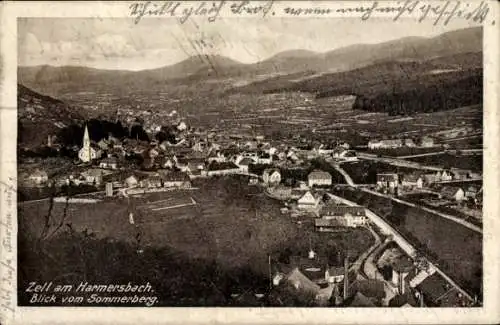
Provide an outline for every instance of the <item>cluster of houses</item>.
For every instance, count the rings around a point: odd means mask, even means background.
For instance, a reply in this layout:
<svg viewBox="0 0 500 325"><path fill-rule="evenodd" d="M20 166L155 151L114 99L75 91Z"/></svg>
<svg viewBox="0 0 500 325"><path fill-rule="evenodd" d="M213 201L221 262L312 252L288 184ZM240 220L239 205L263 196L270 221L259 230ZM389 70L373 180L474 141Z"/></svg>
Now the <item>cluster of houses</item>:
<svg viewBox="0 0 500 325"><path fill-rule="evenodd" d="M446 201L452 204L459 204L466 203L476 208L481 208L483 201L483 193L482 186L466 182L461 181L480 179L478 174L467 172L453 172L445 170L434 173L424 174L425 173L415 172L402 175L397 173L381 173L377 174L377 190L386 193L396 195L403 193L416 193L425 192L433 194L439 199Z"/></svg>
<svg viewBox="0 0 500 325"><path fill-rule="evenodd" d="M180 171L187 174L191 178L238 174L251 174L252 165L286 168L301 167L307 160L319 157L350 161L357 159L356 154L346 142L339 142L332 145L325 145L318 143L307 148L295 143L276 143L266 142L263 136L256 136L252 139L231 136L208 131L201 131L190 128L180 122L176 127L176 142L172 143L167 140L140 141L139 139L118 139L111 135L96 142L91 140L88 128L85 126L81 149L76 147L81 167L88 168L91 175L72 175L73 180L83 183L100 184L98 172L93 169L102 169L104 175L109 171L138 170L154 172L163 169ZM29 176L30 183L42 186L47 185L48 177L43 176L44 170L38 170ZM309 186L326 184L332 184L330 179L321 180L321 176L317 179L311 178ZM258 175L264 178L265 183L279 183L274 175L269 182L266 175ZM53 136L47 140L50 147L53 143ZM155 131L162 129L156 126Z"/></svg>
<svg viewBox="0 0 500 325"><path fill-rule="evenodd" d="M423 148L430 148L436 146L434 139L432 137L424 136L417 142L413 139L409 138L403 139L373 139L368 142L368 148L372 150L375 149L390 149L406 147L414 148L418 147Z"/></svg>
<svg viewBox="0 0 500 325"><path fill-rule="evenodd" d="M340 305L346 298L347 290L343 290L343 286L348 286L348 280L347 276L348 270L348 265L346 260L343 265L331 265L327 258L319 255L311 248L306 256L296 255L289 256L287 261L279 263L275 266L275 271L272 277L273 286L276 287L286 285L290 286L298 295L313 297L315 304L323 306L332 305Z"/></svg>

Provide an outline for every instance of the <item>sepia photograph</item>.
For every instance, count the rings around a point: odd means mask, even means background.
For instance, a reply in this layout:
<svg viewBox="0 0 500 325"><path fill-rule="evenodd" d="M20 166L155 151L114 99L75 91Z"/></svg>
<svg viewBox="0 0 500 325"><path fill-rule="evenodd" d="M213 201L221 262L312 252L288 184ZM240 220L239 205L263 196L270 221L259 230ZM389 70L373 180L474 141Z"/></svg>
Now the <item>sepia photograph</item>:
<svg viewBox="0 0 500 325"><path fill-rule="evenodd" d="M394 29L392 22L376 21L377 31L370 35L370 24L349 20L302 19L299 23L280 19L259 22L257 29L245 28L258 23L251 19L227 19L216 23L143 20L135 26L133 19L23 18L18 19L18 143L19 305L90 305L205 306L474 307L482 304L482 26L416 29L414 22L401 22L397 30L381 35L380 28ZM345 25L337 35L332 28Z"/></svg>
<svg viewBox="0 0 500 325"><path fill-rule="evenodd" d="M487 1L461 7L459 2L449 2L450 15L426 20L427 13L437 10L433 2L407 1L399 14L384 15L389 9L376 2L362 4L368 7L338 7L332 17L326 2L314 9L309 1L284 4L272 1L154 2L123 3L125 16L20 16L15 19L16 36L17 120L15 143L15 190L13 208L16 215L15 300L18 307L246 307L286 307L359 308L453 308L480 309L492 303L485 298L485 252L483 240L483 173L488 166L485 144L485 37L488 8ZM347 16L348 11L365 13L361 18ZM402 14L404 10L419 12L417 17Z"/></svg>

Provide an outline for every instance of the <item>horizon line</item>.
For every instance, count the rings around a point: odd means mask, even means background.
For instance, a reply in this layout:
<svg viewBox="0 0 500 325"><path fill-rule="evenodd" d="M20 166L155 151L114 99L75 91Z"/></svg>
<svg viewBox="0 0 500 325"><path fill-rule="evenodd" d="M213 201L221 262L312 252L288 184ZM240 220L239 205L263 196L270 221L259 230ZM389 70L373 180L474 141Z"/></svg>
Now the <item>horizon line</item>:
<svg viewBox="0 0 500 325"><path fill-rule="evenodd" d="M67 67L84 68L105 71L114 71L135 72L148 71L170 67L188 60L194 58L200 57L204 58L209 57L219 57L226 58L235 62L240 65L245 66L261 63L267 60L269 60L281 54L289 52L297 51L310 52L312 56L318 56L339 50L346 49L350 47L357 46L378 45L390 43L392 42L409 38L430 39L442 36L442 35L463 30L482 28L484 26L476 26L472 27L467 27L444 32L433 36L408 36L397 38L387 41L375 43L356 43L324 51L316 51L307 49L293 48L277 52L261 60L245 63L226 55L216 54L196 54L188 56L181 60L168 64L158 66L153 68L137 69L138 70L123 68L102 68L86 65L71 64L61 65L55 65L50 63L29 65L17 65L17 68L31 68L49 66L47 67L60 68Z"/></svg>

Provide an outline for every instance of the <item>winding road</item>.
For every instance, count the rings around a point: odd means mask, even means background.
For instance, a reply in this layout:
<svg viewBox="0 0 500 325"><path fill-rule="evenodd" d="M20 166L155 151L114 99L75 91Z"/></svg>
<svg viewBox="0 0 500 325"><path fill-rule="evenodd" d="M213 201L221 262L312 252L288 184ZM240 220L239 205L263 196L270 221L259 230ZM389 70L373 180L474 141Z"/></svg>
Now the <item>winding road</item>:
<svg viewBox="0 0 500 325"><path fill-rule="evenodd" d="M351 186L359 189L364 192L390 199L395 202L403 204L412 207L420 209L438 216L442 217L460 224L474 231L482 234L482 229L479 227L458 217L443 213L426 207L420 206L410 202L406 201L384 194L362 187L359 187L353 180L348 173L337 164L332 163L332 167L336 169L339 173L343 175L347 184Z"/></svg>

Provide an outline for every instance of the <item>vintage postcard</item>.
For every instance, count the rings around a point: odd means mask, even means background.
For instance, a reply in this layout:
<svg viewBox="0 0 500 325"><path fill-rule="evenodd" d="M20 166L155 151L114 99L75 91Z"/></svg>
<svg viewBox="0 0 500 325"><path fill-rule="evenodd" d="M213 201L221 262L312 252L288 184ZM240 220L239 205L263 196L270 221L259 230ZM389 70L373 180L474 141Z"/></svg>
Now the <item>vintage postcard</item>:
<svg viewBox="0 0 500 325"><path fill-rule="evenodd" d="M1 316L4 324L57 323L298 323L495 323L500 321L499 300L498 142L499 4L494 1L151 1L143 2L7 2L2 5L1 47L0 174L1 252Z"/></svg>

